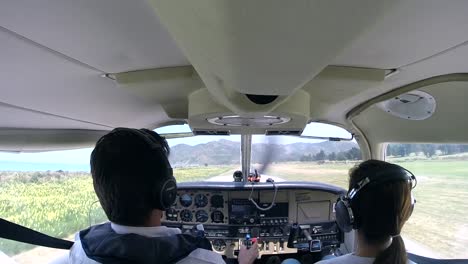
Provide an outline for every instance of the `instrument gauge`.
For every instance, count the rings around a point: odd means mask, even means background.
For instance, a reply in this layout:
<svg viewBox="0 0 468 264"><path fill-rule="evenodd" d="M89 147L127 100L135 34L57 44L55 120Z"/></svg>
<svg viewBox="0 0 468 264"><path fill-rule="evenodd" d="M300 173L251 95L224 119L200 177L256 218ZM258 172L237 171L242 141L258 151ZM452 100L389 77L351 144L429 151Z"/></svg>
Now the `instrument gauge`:
<svg viewBox="0 0 468 264"><path fill-rule="evenodd" d="M193 215L191 211L187 209L185 209L180 212L180 217L183 222L192 222Z"/></svg>
<svg viewBox="0 0 468 264"><path fill-rule="evenodd" d="M209 216L208 217L208 213L204 210L198 210L195 215L196 219L196 223L197 222L203 223L207 221Z"/></svg>
<svg viewBox="0 0 468 264"><path fill-rule="evenodd" d="M205 207L208 203L208 199L206 195L202 194L197 194L195 197L194 202L195 200L195 205L198 207Z"/></svg>
<svg viewBox="0 0 468 264"><path fill-rule="evenodd" d="M226 244L224 240L220 239L215 239L214 241L213 239L212 245L214 250L219 252L223 252L226 248Z"/></svg>
<svg viewBox="0 0 468 264"><path fill-rule="evenodd" d="M213 195L210 200L211 204L212 207L219 208L223 208L224 206L224 199L222 195Z"/></svg>
<svg viewBox="0 0 468 264"><path fill-rule="evenodd" d="M223 223L224 221L224 215L221 211L217 210L213 211L211 215L211 219L213 223Z"/></svg>
<svg viewBox="0 0 468 264"><path fill-rule="evenodd" d="M189 207L192 203L192 196L190 194L186 193L182 195L181 195L179 199L180 203L183 207Z"/></svg>
<svg viewBox="0 0 468 264"><path fill-rule="evenodd" d="M169 221L177 221L178 219L178 215L177 211L173 208L169 208L171 209L166 210L165 215L166 213L166 219Z"/></svg>

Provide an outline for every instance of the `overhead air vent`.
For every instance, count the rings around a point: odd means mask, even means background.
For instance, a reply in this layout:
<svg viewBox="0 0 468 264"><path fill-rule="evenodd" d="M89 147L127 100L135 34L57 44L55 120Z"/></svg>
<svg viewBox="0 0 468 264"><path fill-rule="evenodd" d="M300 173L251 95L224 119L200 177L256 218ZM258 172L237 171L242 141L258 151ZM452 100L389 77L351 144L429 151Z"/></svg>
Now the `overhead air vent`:
<svg viewBox="0 0 468 264"><path fill-rule="evenodd" d="M273 126L286 123L292 120L288 117L272 116L250 117L244 117L236 115L229 116L223 116L212 118L208 118L207 120L209 123L221 126L233 126L238 127L242 126L253 127L264 127Z"/></svg>
<svg viewBox="0 0 468 264"><path fill-rule="evenodd" d="M266 135L271 136L283 135L292 136L300 136L302 132L303 131L297 130L292 130L288 131L284 130L268 130L267 132L266 130Z"/></svg>
<svg viewBox="0 0 468 264"><path fill-rule="evenodd" d="M206 136L206 135L213 136L228 136L230 135L230 131L225 131L207 130L196 130L192 132L194 133L193 134L197 136L201 135Z"/></svg>
<svg viewBox="0 0 468 264"><path fill-rule="evenodd" d="M385 101L378 104L378 107L389 114L403 119L414 120L422 120L426 119L430 117L434 114L436 107L436 102L433 96L425 92L419 91L412 91L407 93L406 93Z"/></svg>

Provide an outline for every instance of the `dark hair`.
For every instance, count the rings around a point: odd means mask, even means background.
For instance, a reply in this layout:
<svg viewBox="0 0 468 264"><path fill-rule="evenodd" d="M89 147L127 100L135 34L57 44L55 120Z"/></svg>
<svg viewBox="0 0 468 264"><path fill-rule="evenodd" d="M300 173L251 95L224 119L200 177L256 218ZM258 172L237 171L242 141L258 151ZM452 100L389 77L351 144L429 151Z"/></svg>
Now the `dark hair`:
<svg viewBox="0 0 468 264"><path fill-rule="evenodd" d="M355 220L357 224L357 228L368 244L383 244L392 236L392 241L391 245L377 255L374 264L382 264L386 263L399 264L407 263L407 255L404 243L400 235L403 225L407 221L411 214L411 184L403 180L398 181L393 181L382 184L369 185L364 188L352 199L351 206L355 216ZM359 164L350 171L349 188L350 190L355 187L358 182L372 174L377 172L394 168L397 165L377 160L369 160Z"/></svg>
<svg viewBox="0 0 468 264"><path fill-rule="evenodd" d="M155 132L145 129L134 131L127 129L117 128L99 139L92 153L90 162L94 188L101 205L109 220L118 224L133 226L141 226L145 224L155 206L155 197L159 197L154 188L158 178L166 176L169 164L167 160L170 151L166 140ZM163 150L151 148L151 141L161 145Z"/></svg>

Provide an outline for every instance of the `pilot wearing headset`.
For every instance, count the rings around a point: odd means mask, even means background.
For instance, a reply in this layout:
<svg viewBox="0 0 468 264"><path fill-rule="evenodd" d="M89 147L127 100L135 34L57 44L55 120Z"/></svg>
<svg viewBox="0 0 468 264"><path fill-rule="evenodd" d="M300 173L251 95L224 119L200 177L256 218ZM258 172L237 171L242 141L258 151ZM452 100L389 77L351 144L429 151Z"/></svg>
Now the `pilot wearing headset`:
<svg viewBox="0 0 468 264"><path fill-rule="evenodd" d="M348 232L355 228L357 239L357 245L354 252L343 256L318 262L322 264L333 264L343 263L356 264L373 263L377 264L390 263L395 264L414 263L408 260L404 242L400 235L404 225L411 215L415 204L415 200L412 195L412 190L416 184L416 178L411 172L397 165L377 160L369 160L359 164L350 171L349 188L347 195L340 198L335 206L337 223L343 231Z"/></svg>
<svg viewBox="0 0 468 264"><path fill-rule="evenodd" d="M161 218L164 210L168 208L175 202L177 191L177 184L168 160L169 148L166 140L153 131L145 129L116 128L98 141L91 155L91 172L95 191L99 199L100 203L110 222L94 226L77 234L75 243L70 252L70 263L74 264L101 263L225 263L220 255L212 251L210 242L203 236L197 236L186 234L182 234L180 229L161 226ZM241 248L238 259L241 264L253 263L258 255L258 248L256 243L249 249Z"/></svg>

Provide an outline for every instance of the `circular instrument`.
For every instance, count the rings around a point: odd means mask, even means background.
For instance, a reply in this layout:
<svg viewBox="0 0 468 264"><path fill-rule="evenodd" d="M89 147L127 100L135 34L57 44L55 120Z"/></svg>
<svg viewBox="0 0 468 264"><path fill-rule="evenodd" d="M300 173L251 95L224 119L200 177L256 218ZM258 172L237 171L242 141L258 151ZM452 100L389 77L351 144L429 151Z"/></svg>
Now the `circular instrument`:
<svg viewBox="0 0 468 264"><path fill-rule="evenodd" d="M181 195L179 199L180 203L183 207L189 207L192 203L192 196L190 194L186 193L182 195Z"/></svg>
<svg viewBox="0 0 468 264"><path fill-rule="evenodd" d="M196 219L196 222L200 222L202 223L207 221L208 219L208 213L204 210L198 210L195 215Z"/></svg>
<svg viewBox="0 0 468 264"><path fill-rule="evenodd" d="M222 195L213 195L210 200L211 204L212 207L219 208L223 208L224 206L224 199Z"/></svg>
<svg viewBox="0 0 468 264"><path fill-rule="evenodd" d="M171 209L166 210L165 215L166 213L166 219L169 221L177 221L178 217L178 213L177 212L174 208L169 208Z"/></svg>
<svg viewBox="0 0 468 264"><path fill-rule="evenodd" d="M211 219L213 223L223 223L224 221L224 215L221 211L217 210L213 211L211 215Z"/></svg>
<svg viewBox="0 0 468 264"><path fill-rule="evenodd" d="M226 248L226 244L224 240L220 239L215 239L214 241L213 239L212 245L214 250L220 252L224 251Z"/></svg>
<svg viewBox="0 0 468 264"><path fill-rule="evenodd" d="M195 205L198 207L205 207L208 203L208 199L206 195L202 194L197 194L195 197L194 202L195 200Z"/></svg>
<svg viewBox="0 0 468 264"><path fill-rule="evenodd" d="M185 209L180 212L180 217L183 222L192 222L193 215L191 211L187 209Z"/></svg>

